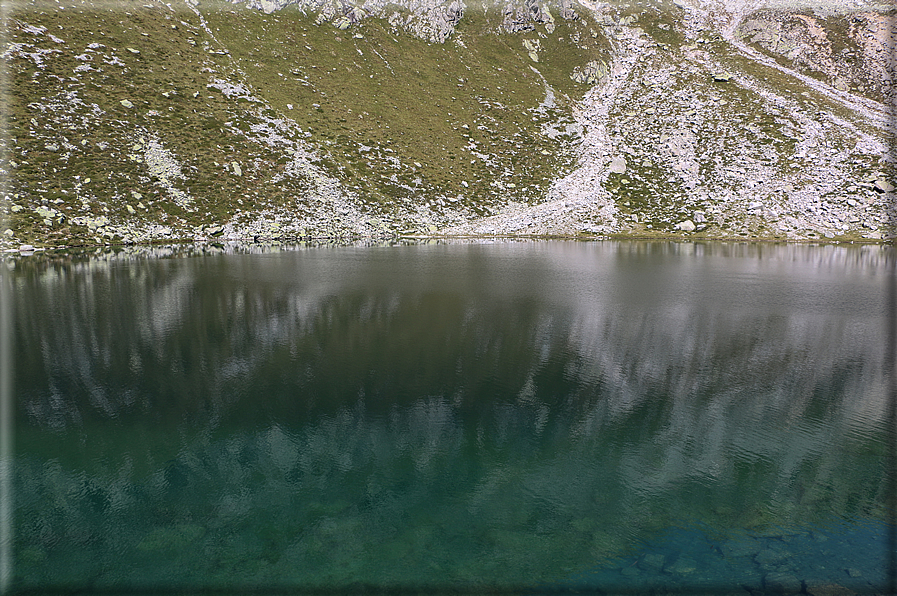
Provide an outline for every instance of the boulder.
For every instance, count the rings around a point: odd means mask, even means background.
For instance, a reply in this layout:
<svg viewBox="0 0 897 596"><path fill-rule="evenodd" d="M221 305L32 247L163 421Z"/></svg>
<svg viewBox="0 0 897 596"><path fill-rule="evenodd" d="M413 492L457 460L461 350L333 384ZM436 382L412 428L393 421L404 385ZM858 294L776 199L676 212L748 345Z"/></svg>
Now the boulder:
<svg viewBox="0 0 897 596"><path fill-rule="evenodd" d="M626 159L622 156L615 156L611 161L609 168L609 173L622 174L626 172Z"/></svg>
<svg viewBox="0 0 897 596"><path fill-rule="evenodd" d="M792 574L778 572L768 573L764 578L763 583L764 591L771 592L778 594L798 594L802 592L803 588L802 581Z"/></svg>
<svg viewBox="0 0 897 596"><path fill-rule="evenodd" d="M883 179L878 179L873 183L877 191L884 192L893 192L895 189L895 187L887 181Z"/></svg>

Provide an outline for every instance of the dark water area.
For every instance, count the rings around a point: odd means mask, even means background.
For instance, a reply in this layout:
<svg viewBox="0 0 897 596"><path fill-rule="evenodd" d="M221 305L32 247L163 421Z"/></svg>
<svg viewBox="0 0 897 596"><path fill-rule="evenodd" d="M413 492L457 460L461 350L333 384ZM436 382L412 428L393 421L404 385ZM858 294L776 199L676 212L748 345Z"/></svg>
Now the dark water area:
<svg viewBox="0 0 897 596"><path fill-rule="evenodd" d="M875 594L887 590L889 569L887 328L891 248L646 242L511 242L378 247L292 248L154 257L19 259L8 275L14 303L13 591L62 590L90 592L240 590L345 593L367 590L498 592Z"/></svg>

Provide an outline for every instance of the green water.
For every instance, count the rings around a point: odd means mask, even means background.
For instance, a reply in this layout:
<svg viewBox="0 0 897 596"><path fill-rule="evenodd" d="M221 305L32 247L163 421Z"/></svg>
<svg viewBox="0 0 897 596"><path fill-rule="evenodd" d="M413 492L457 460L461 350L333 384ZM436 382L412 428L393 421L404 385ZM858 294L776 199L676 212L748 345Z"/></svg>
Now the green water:
<svg viewBox="0 0 897 596"><path fill-rule="evenodd" d="M889 579L887 324L891 248L622 242L534 242L366 247L201 250L142 255L26 257L8 272L15 306L15 419L13 591L289 591L573 591L620 593L884 593Z"/></svg>

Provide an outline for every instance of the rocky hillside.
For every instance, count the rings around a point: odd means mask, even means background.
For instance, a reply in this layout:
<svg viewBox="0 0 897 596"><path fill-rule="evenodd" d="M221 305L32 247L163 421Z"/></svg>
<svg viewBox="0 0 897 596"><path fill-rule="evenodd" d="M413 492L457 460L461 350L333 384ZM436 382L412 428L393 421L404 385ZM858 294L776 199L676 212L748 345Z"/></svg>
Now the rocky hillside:
<svg viewBox="0 0 897 596"><path fill-rule="evenodd" d="M135 243L214 239L273 240L297 238L492 235L546 235L777 239L881 240L893 238L895 169L892 160L894 81L895 4L770 0L686 0L627 3L508 1L472 5L459 0L342 1L307 0L89 2L78 0L18 0L8 5L3 55L6 69L3 115L3 247Z"/></svg>

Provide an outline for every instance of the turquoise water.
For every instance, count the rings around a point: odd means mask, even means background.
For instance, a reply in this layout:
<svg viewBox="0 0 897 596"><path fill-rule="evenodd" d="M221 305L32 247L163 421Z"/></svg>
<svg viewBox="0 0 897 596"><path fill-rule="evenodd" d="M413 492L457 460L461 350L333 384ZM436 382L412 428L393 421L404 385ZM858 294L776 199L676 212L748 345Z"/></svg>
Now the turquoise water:
<svg viewBox="0 0 897 596"><path fill-rule="evenodd" d="M624 242L533 242L365 247L231 248L227 250L21 258L10 274L15 307L14 591L120 591L454 591L649 593L884 593L889 586L888 395L885 362L890 248Z"/></svg>

